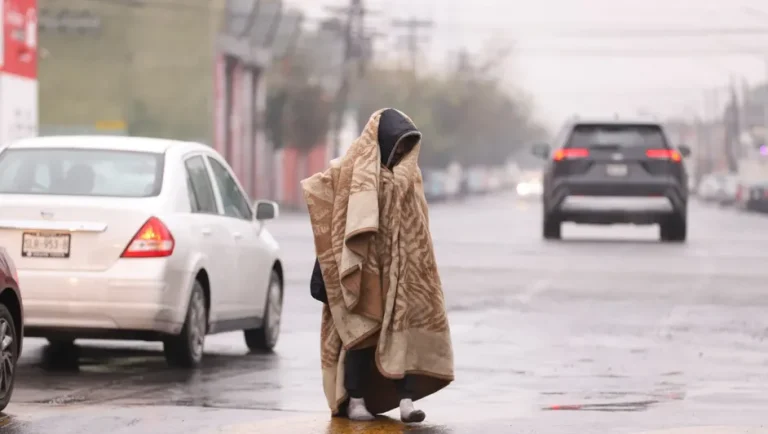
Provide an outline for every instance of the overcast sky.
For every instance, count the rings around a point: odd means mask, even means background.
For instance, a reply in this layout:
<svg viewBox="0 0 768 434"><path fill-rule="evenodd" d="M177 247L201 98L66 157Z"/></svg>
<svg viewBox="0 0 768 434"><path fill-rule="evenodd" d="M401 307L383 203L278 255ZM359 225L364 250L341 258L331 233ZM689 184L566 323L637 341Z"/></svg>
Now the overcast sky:
<svg viewBox="0 0 768 434"><path fill-rule="evenodd" d="M437 65L458 49L463 48L480 53L490 45L515 42L516 53L504 71L507 84L523 90L533 97L537 116L554 127L571 114L632 116L641 111L664 117L712 113L714 104L724 104L730 79L758 82L766 76L766 58L768 54L768 0L378 0L367 0L366 5L378 13L371 17L371 26L390 36L377 45L382 52L395 47L397 31L387 25L392 19L412 16L433 20L435 25L424 48L433 65ZM302 8L312 18L325 16L324 4L346 5L346 0L288 0L289 4ZM601 31L613 34L623 29L635 37L577 38L567 32ZM740 29L740 34L722 32L693 37L672 36L670 32L703 29ZM766 28L766 32L745 34L746 30ZM615 55L629 50L637 50L635 55Z"/></svg>

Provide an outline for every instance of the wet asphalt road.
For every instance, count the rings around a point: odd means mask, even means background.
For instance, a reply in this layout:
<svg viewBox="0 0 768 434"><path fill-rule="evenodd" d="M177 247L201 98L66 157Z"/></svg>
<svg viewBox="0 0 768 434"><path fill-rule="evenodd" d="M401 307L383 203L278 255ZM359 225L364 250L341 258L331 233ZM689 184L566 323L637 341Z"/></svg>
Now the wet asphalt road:
<svg viewBox="0 0 768 434"><path fill-rule="evenodd" d="M288 280L282 337L274 355L248 354L239 332L208 338L205 366L195 373L166 369L158 343L79 341L77 358L53 354L43 341L27 339L13 402L0 426L2 434L245 433L400 433L634 433L666 428L705 426L768 427L768 226L768 217L693 203L690 213L690 239L686 245L664 245L657 242L657 228L567 226L563 242L549 243L540 240L540 207L506 194L432 206L430 218L453 331L457 380L451 387L421 402L429 423L409 429L388 418L367 425L329 418L321 388L319 365L319 305L309 297L307 285L313 259L310 229L304 216L285 216L270 227L283 246Z"/></svg>

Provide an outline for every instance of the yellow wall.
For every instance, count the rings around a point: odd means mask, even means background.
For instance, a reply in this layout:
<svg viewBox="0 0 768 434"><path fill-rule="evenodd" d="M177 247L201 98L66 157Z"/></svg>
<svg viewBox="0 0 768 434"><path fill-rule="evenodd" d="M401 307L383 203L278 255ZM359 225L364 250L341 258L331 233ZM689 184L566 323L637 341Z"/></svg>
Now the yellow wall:
<svg viewBox="0 0 768 434"><path fill-rule="evenodd" d="M146 2L146 6L132 7L114 5L104 1L88 0L39 0L39 6L50 10L73 9L87 9L102 18L102 30L96 35L40 31L41 57L39 71L40 93L40 125L88 126L104 120L125 120L131 134L210 141L212 134L212 88L214 38L221 19L224 0L189 0L156 3Z"/></svg>

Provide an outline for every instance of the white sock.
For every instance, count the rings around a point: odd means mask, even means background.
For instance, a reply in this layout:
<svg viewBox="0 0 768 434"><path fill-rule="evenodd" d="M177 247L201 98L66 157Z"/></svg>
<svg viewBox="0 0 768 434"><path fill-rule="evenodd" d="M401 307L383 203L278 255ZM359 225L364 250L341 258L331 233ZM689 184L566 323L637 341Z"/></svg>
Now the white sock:
<svg viewBox="0 0 768 434"><path fill-rule="evenodd" d="M425 417L425 413L422 411L414 408L412 399L402 399L400 402L400 409L401 421L408 423L418 423L424 421Z"/></svg>
<svg viewBox="0 0 768 434"><path fill-rule="evenodd" d="M400 410L401 418L404 419L408 419L415 409L413 403L412 399L402 399L399 406Z"/></svg>
<svg viewBox="0 0 768 434"><path fill-rule="evenodd" d="M370 421L376 418L366 409L364 398L350 398L348 406L348 416L350 420L361 421Z"/></svg>

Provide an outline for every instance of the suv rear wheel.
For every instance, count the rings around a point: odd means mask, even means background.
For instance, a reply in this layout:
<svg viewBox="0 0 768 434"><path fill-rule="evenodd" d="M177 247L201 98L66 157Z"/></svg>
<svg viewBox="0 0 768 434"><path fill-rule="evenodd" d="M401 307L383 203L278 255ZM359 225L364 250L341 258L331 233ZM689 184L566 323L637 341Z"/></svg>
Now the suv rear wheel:
<svg viewBox="0 0 768 434"><path fill-rule="evenodd" d="M551 240L557 240L561 239L561 230L562 222L556 215L550 214L545 213L543 220L543 235L544 239Z"/></svg>
<svg viewBox="0 0 768 434"><path fill-rule="evenodd" d="M685 242L687 235L687 220L685 215L674 215L667 218L662 222L660 224L660 240L666 242Z"/></svg>

